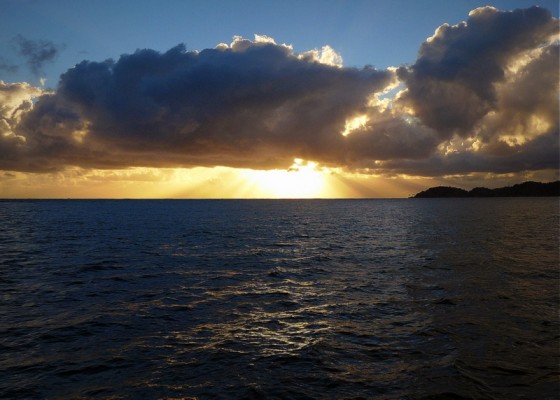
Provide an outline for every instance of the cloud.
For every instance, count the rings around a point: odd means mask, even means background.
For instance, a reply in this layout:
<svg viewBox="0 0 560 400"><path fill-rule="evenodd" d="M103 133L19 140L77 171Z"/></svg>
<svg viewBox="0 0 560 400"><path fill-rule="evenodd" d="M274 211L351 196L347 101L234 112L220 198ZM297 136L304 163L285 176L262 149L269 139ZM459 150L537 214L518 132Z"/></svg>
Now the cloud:
<svg viewBox="0 0 560 400"><path fill-rule="evenodd" d="M399 76L406 84L407 90L402 99L426 125L437 130L442 137L449 138L455 133L462 136L469 135L482 118L499 107L496 85L505 81L508 69L528 52L548 43L558 31L558 20L551 17L550 11L537 7L504 12L491 7L481 7L470 12L468 21L452 26L445 24L439 27L433 36L423 43L420 49L418 59L411 67L403 67L399 69Z"/></svg>
<svg viewBox="0 0 560 400"><path fill-rule="evenodd" d="M14 130L20 122L22 115L28 112L32 109L32 99L44 92L40 89L32 86L26 83L6 83L0 79L0 137L7 137L15 136Z"/></svg>
<svg viewBox="0 0 560 400"><path fill-rule="evenodd" d="M54 61L64 46L63 45L59 45L47 40L31 40L26 38L21 35L19 35L13 38L13 41L19 54L25 58L27 64L32 72L37 76L43 74L43 68L45 64Z"/></svg>
<svg viewBox="0 0 560 400"><path fill-rule="evenodd" d="M411 110L425 125L434 129L442 140L438 146L439 151L422 161L392 161L384 167L404 171L414 170L426 175L438 175L481 171L502 172L558 168L559 156L558 72L559 68L558 21L545 9L534 7L524 10L500 11L490 6L472 10L467 21L454 26L443 25L421 46L418 58L413 66L400 68L398 74L407 87L398 100L401 107Z"/></svg>
<svg viewBox="0 0 560 400"><path fill-rule="evenodd" d="M291 47L261 40L252 41L236 38L230 47L224 45L198 52L189 52L181 45L162 53L147 49L123 56L117 61L94 62L84 61L62 75L56 93L42 96L19 126L19 133L27 138L27 154L19 168L33 168L25 165L27 159L49 156L42 165L47 169L68 165L91 166L110 168L117 166L170 166L217 165L258 168L289 167L295 157L340 163L352 149L341 134L346 119L358 109L365 107L371 94L382 90L394 80L395 74L389 71L378 71L372 68L337 68L294 53Z"/></svg>
<svg viewBox="0 0 560 400"><path fill-rule="evenodd" d="M500 154L493 154L489 152L458 151L447 154L435 153L426 159L408 160L390 160L374 167L368 172L383 174L412 174L418 176L432 177L454 175L464 175L489 172L497 174L518 173L528 171L557 170L560 162L559 150L560 146L558 133L547 135L542 135L522 146L518 146L511 152L508 148Z"/></svg>
<svg viewBox="0 0 560 400"><path fill-rule="evenodd" d="M42 93L42 90L34 87L26 83L6 83L0 80L0 169L13 170L18 170L21 162L20 149L26 147L26 137L19 135L15 132L20 121L23 115L29 112L32 108L32 99Z"/></svg>
<svg viewBox="0 0 560 400"><path fill-rule="evenodd" d="M299 56L300 58L312 60L324 64L333 66L342 67L343 65L343 59L341 55L336 52L333 48L328 45L324 45L321 49L315 49L305 52Z"/></svg>
<svg viewBox="0 0 560 400"><path fill-rule="evenodd" d="M558 71L559 66L558 21L546 10L537 7L507 12L484 6L471 12L466 22L454 26L442 25L422 46L413 65L383 70L343 67L341 57L331 47L296 54L291 45L279 44L266 35L256 35L254 41L235 36L232 42L200 51L187 51L182 44L162 53L147 48L103 62L84 61L62 74L57 90L50 94L35 88L35 102L19 109L17 118L7 121L11 134L0 137L0 169L37 172L59 170L69 167L94 168L224 166L260 169L289 168L295 158L313 161L322 165L379 174L402 174L430 176L479 173L501 173L558 169L559 158Z"/></svg>

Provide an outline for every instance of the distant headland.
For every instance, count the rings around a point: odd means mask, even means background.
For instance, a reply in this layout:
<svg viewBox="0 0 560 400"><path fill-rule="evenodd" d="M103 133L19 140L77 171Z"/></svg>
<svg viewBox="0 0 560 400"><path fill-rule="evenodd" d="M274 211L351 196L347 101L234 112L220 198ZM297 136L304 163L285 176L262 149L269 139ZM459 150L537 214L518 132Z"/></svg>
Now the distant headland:
<svg viewBox="0 0 560 400"><path fill-rule="evenodd" d="M444 186L433 187L418 193L411 197L416 198L460 198L483 197L531 197L554 196L560 196L560 181L545 183L530 181L510 186L493 189L489 189L484 187L477 187L469 191L460 188Z"/></svg>

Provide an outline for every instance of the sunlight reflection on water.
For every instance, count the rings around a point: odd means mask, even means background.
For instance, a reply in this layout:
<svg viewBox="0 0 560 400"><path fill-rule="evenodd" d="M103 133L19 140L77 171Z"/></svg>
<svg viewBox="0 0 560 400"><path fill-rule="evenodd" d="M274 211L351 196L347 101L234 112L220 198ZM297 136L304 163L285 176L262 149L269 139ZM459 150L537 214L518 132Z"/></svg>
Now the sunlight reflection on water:
<svg viewBox="0 0 560 400"><path fill-rule="evenodd" d="M557 394L558 216L556 199L485 199L409 200L319 201L77 201L2 202L0 240L0 287L2 295L0 346L5 358L0 361L0 394L2 398L358 398L422 398L439 397L508 399L512 396L552 398Z"/></svg>

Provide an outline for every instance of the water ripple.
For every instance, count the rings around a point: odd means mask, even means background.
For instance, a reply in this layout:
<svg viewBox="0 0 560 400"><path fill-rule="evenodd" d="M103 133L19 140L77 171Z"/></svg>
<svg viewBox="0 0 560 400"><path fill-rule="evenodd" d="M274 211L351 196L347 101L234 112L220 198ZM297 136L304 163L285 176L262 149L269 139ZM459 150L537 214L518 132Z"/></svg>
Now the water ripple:
<svg viewBox="0 0 560 400"><path fill-rule="evenodd" d="M307 201L0 201L0 368L0 398L61 399L72 398L117 399L151 398L158 399L346 399L462 399L557 398L559 363L558 278L558 216L556 199L489 199L433 200Z"/></svg>

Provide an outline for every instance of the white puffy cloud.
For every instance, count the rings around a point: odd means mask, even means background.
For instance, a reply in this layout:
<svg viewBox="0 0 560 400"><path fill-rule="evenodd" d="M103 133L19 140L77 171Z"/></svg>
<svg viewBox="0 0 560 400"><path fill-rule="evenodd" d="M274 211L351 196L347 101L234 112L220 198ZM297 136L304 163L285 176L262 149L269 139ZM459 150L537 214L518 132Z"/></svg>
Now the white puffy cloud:
<svg viewBox="0 0 560 400"><path fill-rule="evenodd" d="M6 83L0 79L0 147L7 142L20 143L25 142L25 137L14 134L14 129L19 123L22 115L31 109L33 99L38 96L43 92L40 88L34 87L26 83Z"/></svg>

